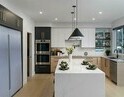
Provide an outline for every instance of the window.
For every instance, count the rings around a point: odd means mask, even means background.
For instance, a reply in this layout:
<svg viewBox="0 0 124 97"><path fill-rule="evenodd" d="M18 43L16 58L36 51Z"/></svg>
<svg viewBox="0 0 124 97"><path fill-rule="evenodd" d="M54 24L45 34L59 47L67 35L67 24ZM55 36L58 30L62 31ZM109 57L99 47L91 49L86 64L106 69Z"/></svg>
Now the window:
<svg viewBox="0 0 124 97"><path fill-rule="evenodd" d="M119 53L124 53L124 48L123 50L124 42L124 31L122 26L121 28L115 29L115 39L113 40L115 44L115 48L112 49L118 49Z"/></svg>

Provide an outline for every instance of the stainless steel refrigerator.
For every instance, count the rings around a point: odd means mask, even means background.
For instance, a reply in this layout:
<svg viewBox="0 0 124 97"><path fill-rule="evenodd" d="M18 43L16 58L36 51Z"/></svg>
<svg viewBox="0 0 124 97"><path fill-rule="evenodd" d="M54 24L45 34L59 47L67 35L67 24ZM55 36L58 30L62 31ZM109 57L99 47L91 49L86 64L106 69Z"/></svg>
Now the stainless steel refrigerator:
<svg viewBox="0 0 124 97"><path fill-rule="evenodd" d="M16 30L11 29L3 26L0 26L0 97L10 97L16 93L22 86L22 68L21 51L21 32Z"/></svg>

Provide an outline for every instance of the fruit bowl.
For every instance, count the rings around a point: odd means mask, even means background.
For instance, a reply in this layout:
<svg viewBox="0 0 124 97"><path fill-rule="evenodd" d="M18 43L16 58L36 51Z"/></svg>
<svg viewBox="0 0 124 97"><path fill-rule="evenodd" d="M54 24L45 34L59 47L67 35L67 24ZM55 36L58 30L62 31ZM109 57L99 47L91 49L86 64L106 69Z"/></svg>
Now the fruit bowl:
<svg viewBox="0 0 124 97"><path fill-rule="evenodd" d="M81 64L82 65L89 65L89 62L84 60Z"/></svg>
<svg viewBox="0 0 124 97"><path fill-rule="evenodd" d="M60 61L62 62L58 65L60 65L59 69L62 70L68 70L69 69L68 64L66 61Z"/></svg>
<svg viewBox="0 0 124 97"><path fill-rule="evenodd" d="M95 70L97 68L96 65L90 64L89 64L87 68L86 66L86 69L91 70Z"/></svg>

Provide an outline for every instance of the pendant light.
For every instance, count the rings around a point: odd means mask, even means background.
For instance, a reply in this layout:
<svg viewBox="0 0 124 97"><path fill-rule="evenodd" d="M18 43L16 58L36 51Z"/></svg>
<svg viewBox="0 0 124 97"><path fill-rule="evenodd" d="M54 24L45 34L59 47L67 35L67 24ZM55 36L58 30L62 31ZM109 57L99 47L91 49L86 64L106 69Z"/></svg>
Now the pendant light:
<svg viewBox="0 0 124 97"><path fill-rule="evenodd" d="M75 26L74 21L74 12L71 12L72 16L72 33L73 31Z"/></svg>
<svg viewBox="0 0 124 97"><path fill-rule="evenodd" d="M75 22L74 23L75 29L69 38L69 40L73 39L74 40L80 40L84 37L80 31L77 26L78 26L78 0L76 0L76 7L75 5L71 7L75 8L74 9Z"/></svg>

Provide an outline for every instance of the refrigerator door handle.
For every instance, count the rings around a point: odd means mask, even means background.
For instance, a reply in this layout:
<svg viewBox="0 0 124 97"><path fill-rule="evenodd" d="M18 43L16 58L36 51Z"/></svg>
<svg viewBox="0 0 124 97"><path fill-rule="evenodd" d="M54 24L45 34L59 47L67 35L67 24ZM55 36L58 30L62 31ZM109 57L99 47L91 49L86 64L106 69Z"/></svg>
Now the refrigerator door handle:
<svg viewBox="0 0 124 97"><path fill-rule="evenodd" d="M8 58L9 70L9 91L11 88L11 74L10 61L10 35L8 35Z"/></svg>

